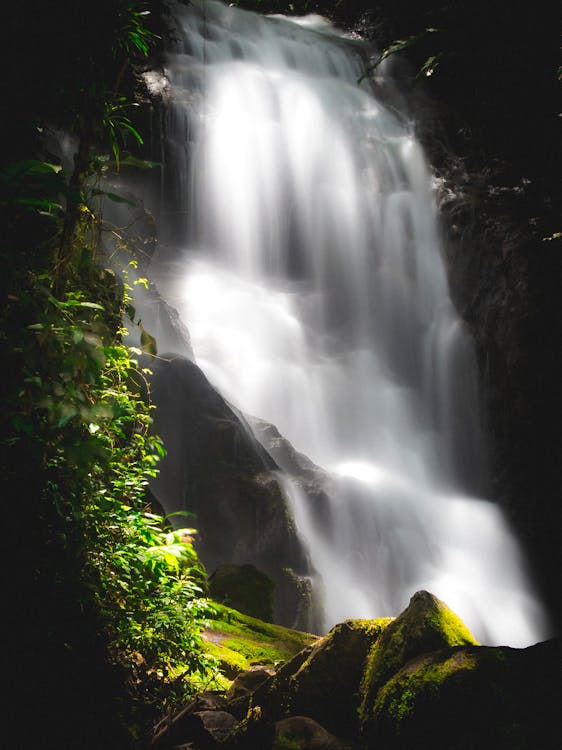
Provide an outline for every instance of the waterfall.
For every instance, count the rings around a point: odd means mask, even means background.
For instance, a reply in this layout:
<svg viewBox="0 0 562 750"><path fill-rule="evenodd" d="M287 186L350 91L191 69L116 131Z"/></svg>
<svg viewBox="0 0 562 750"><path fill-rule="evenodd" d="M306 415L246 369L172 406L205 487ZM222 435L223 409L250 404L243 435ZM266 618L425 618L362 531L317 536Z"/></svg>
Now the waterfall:
<svg viewBox="0 0 562 750"><path fill-rule="evenodd" d="M392 83L380 68L375 79L362 79L366 64L365 43L345 36L320 17L265 17L209 0L175 8L175 43L168 56L165 224L168 239L154 256L151 271L161 293L189 326L196 361L217 389L243 412L271 422L301 451L333 476L335 490L323 518L316 517L301 489L287 477L281 477L295 521L322 583L325 630L344 618L398 615L416 590L427 588L456 610L483 643L523 646L544 638L547 624L531 590L520 551L498 507L484 499L485 452L478 416L477 372L471 339L450 300L432 180L411 119L393 107Z"/></svg>

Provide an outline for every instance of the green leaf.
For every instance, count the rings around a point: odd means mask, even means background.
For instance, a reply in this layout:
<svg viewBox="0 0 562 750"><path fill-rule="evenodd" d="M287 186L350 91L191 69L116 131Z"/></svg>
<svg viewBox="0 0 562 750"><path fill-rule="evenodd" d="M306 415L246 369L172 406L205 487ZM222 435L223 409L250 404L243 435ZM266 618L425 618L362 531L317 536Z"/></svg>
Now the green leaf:
<svg viewBox="0 0 562 750"><path fill-rule="evenodd" d="M375 59L371 62L357 82L359 84L372 73L373 73L380 64L391 55L402 51L417 43L427 35L438 31L438 29L432 28L428 28L416 35L411 36L405 39L396 40L383 50L383 52Z"/></svg>
<svg viewBox="0 0 562 750"><path fill-rule="evenodd" d="M141 347L144 352L153 356L156 356L157 352L157 343L155 338L149 333L145 330L140 321L139 322L139 326L141 330L141 335L140 339Z"/></svg>
<svg viewBox="0 0 562 750"><path fill-rule="evenodd" d="M61 204L56 202L44 199L39 199L27 197L20 198L16 198L14 202L21 205L43 209L50 213L52 209L62 210L63 208Z"/></svg>
<svg viewBox="0 0 562 750"><path fill-rule="evenodd" d="M52 173L60 173L62 166L36 160L23 160L7 165L0 173L1 177L7 181L13 180L24 175L42 175Z"/></svg>
<svg viewBox="0 0 562 750"><path fill-rule="evenodd" d="M438 67L440 63L441 54L430 56L424 63L416 76L416 80L423 76L428 77L432 75Z"/></svg>
<svg viewBox="0 0 562 750"><path fill-rule="evenodd" d="M161 166L159 162L140 159L129 154L121 159L121 164L124 165L146 170Z"/></svg>
<svg viewBox="0 0 562 750"><path fill-rule="evenodd" d="M123 203L128 205L132 207L137 207L137 203L125 197L115 193L101 190L99 189L92 189L91 194L95 196L102 195L117 203Z"/></svg>
<svg viewBox="0 0 562 750"><path fill-rule="evenodd" d="M23 433L31 434L33 431L33 427L29 420L24 417L17 414L12 417L12 424L16 432Z"/></svg>

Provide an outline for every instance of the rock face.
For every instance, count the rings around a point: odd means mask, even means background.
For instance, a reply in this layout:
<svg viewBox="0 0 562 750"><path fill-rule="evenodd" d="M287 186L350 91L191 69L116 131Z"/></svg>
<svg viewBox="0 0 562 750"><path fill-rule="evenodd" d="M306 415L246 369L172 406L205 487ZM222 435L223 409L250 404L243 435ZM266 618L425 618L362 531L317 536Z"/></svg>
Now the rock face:
<svg viewBox="0 0 562 750"><path fill-rule="evenodd" d="M480 747L501 750L554 750L560 746L558 714L562 693L559 674L562 652L562 641L553 640L524 649L479 647L460 619L442 602L426 591L416 592L406 610L397 618L365 621L346 621L297 654L274 674L259 668L240 675L224 698L206 693L156 732L155 744L163 750L191 742L194 750L210 747L226 750L349 750L433 748L440 750L473 750Z"/></svg>
<svg viewBox="0 0 562 750"><path fill-rule="evenodd" d="M481 380L482 404L489 444L489 496L504 506L529 556L535 578L558 629L562 626L562 599L555 571L562 567L562 549L551 533L562 522L562 507L558 500L562 477L562 447L558 416L562 408L560 384L562 377L560 350L562 327L559 301L562 288L562 239L559 226L562 207L558 160L552 158L558 142L560 84L555 75L558 42L552 29L556 22L546 5L540 14L522 5L507 17L501 4L494 7L482 0L465 4L419 2L407 13L400 14L402 2L378 0L379 18L388 18L389 38L401 38L429 27L445 30L406 51L415 73L426 58L438 51L443 62L423 86L429 100L421 113L419 132L438 179L450 283L457 308L470 327L476 343ZM533 60L532 68L526 65L519 46L522 41Z"/></svg>
<svg viewBox="0 0 562 750"><path fill-rule="evenodd" d="M274 460L303 492L310 503L313 515L317 522L330 517L330 498L337 489L334 477L310 460L306 455L296 451L290 442L282 436L274 425L253 416L248 416L247 420L257 438Z"/></svg>
<svg viewBox="0 0 562 750"><path fill-rule="evenodd" d="M163 440L168 453L161 465L161 471L151 486L152 494L167 515L186 511L194 517L186 521L184 515L170 516L175 525L193 525L199 530L199 557L209 572L224 564L253 565L278 584L274 598L274 618L278 623L293 627L298 616L302 596L294 580L313 572L297 535L280 486L275 474L279 467L271 456L254 437L244 420L211 385L198 367L188 359L176 356L163 357L152 362L151 395L156 406L154 430Z"/></svg>

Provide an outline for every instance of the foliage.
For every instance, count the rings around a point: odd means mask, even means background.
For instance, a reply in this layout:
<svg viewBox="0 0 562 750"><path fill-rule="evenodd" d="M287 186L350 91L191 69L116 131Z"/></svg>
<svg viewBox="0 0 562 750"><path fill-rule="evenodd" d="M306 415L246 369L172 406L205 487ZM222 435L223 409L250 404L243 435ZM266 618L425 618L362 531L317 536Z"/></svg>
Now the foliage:
<svg viewBox="0 0 562 750"><path fill-rule="evenodd" d="M429 34L435 33L437 30L433 28L427 28L421 33L402 39L396 40L383 49L383 51L374 59L370 63L358 81L359 84L366 78L370 76L388 57L394 54L399 53L411 47L424 39ZM418 71L416 78L424 76L431 76L439 64L441 53L438 53L427 58Z"/></svg>
<svg viewBox="0 0 562 750"><path fill-rule="evenodd" d="M125 163L142 168L153 165L123 151L130 140L139 146L143 140L132 118L135 105L129 73L136 59L146 56L157 35L146 26L148 4L132 0L99 3L88 15L76 4L67 9L84 36L68 37L49 54L57 95L54 110L48 96L32 98L20 110L28 119L13 150L24 158L2 159L0 172L1 264L0 354L5 365L1 405L5 427L0 446L4 507L12 511L9 558L14 562L6 600L19 603L10 614L19 689L14 691L18 704L42 706L41 737L57 747L79 745L84 750L126 746L144 730L152 718L214 677L215 660L206 654L200 634L208 612L204 572L193 547L193 529L170 531L165 519L150 512L148 486L165 451L161 442L152 432L147 369L139 362L142 352L122 345L122 316L131 309L128 287L104 264L102 236L106 227L98 211L101 197L120 202L126 199L102 189L97 178ZM50 124L75 134L77 143L72 173L67 173L48 150L44 138ZM34 726L22 725L20 740L32 745ZM43 45L50 24L58 21L58 7L39 40ZM121 251L127 242L124 231L119 231Z"/></svg>
<svg viewBox="0 0 562 750"><path fill-rule="evenodd" d="M121 152L124 148L126 144L128 135L132 135L137 142L142 145L144 140L132 124L131 118L126 114L128 109L132 108L136 104L127 101L126 97L117 97L105 103L105 110L102 122L108 134L111 148L117 169L119 169Z"/></svg>
<svg viewBox="0 0 562 750"><path fill-rule="evenodd" d="M190 693L190 680L211 679L213 660L205 655L200 634L209 607L203 591L204 574L193 547L193 529L167 531L164 519L147 511L147 486L164 451L160 439L150 433L151 408L147 402L147 369L140 368L131 351L119 342L120 331L112 329L115 311L105 309L104 304L128 305L110 271L91 266L89 283L57 297L53 292L53 272L28 272L26 280L19 278L18 292L3 318L4 342L19 377L10 386L2 405L9 424L3 442L13 474L24 470L16 456L33 457L34 468L43 476L36 510L43 540L56 549L61 565L71 560L80 572L77 581L61 584L66 591L60 598L78 597L96 619L106 638L109 661L126 672L131 698L141 706L153 701L161 711L169 701ZM16 333L17 322L23 318L32 321ZM179 674L187 673L188 679L177 680ZM95 302L86 293L96 292Z"/></svg>

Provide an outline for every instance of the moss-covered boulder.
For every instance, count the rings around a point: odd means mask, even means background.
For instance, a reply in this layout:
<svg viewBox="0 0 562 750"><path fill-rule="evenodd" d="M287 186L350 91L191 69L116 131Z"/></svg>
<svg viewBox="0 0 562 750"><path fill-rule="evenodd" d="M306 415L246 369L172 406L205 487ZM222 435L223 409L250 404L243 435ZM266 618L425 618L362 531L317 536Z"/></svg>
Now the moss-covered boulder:
<svg viewBox="0 0 562 750"><path fill-rule="evenodd" d="M410 660L418 656L440 650L447 647L478 644L475 639L459 617L443 602L428 592L419 590L411 599L408 607L384 631L374 644L369 654L362 680L361 690L362 696L360 711L362 723L367 726L372 719L374 702L381 687Z"/></svg>
<svg viewBox="0 0 562 750"><path fill-rule="evenodd" d="M253 693L252 701L254 706L260 706L267 719L277 720L291 716L309 716L338 737L352 737L358 733L357 711L359 703L359 688L366 659L373 645L392 619L382 618L377 620L348 620L336 626L325 636L298 654Z"/></svg>
<svg viewBox="0 0 562 750"><path fill-rule="evenodd" d="M240 565L226 564L218 567L210 577L208 582L210 595L216 601L227 605L243 613L267 622L273 622L273 596L274 584L268 576L257 569L254 565L248 564Z"/></svg>
<svg viewBox="0 0 562 750"><path fill-rule="evenodd" d="M562 746L559 715L562 698L560 667L562 663L562 642L558 640L539 644L526 649L495 648L472 646L447 649L415 658L395 674L379 691L373 706L372 721L364 738L366 747L380 747L386 750L409 750L415 747L437 750L468 750L479 748L493 748L497 750L553 750Z"/></svg>

